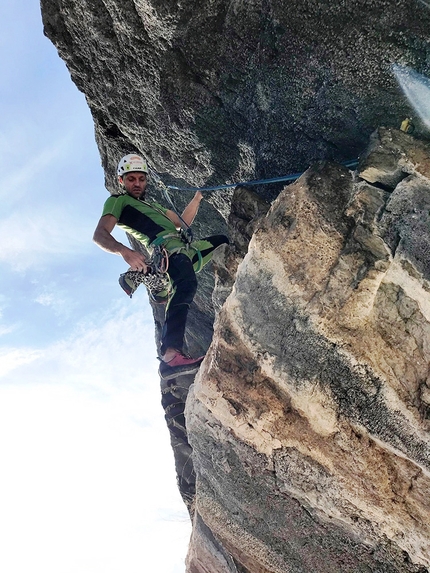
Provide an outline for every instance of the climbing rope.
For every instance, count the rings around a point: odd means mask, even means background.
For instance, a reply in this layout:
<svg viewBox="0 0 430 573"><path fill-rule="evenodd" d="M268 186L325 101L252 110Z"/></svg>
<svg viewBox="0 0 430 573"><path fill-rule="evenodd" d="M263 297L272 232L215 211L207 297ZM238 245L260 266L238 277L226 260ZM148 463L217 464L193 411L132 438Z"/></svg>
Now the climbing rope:
<svg viewBox="0 0 430 573"><path fill-rule="evenodd" d="M250 186L259 185L296 180L305 172L300 172L289 175L279 177L241 182L210 187L190 187L186 188L169 185L167 186L163 184L168 189L179 191L196 191L207 192L221 190L241 186ZM340 163L346 167L351 168L358 166L358 160L352 160ZM159 180L158 174L157 176Z"/></svg>
<svg viewBox="0 0 430 573"><path fill-rule="evenodd" d="M209 187L181 187L169 185L166 185L155 170L148 166L148 170L151 176L160 188L165 198L182 223L183 225L182 233L184 234L183 239L189 243L192 241L192 231L190 225L187 224L177 210L169 194L169 190L182 191L193 191L208 192L226 189L241 186L251 186L260 185L297 180L304 172L300 172L284 176L279 177L227 184ZM340 164L348 168L355 168L358 164L358 160L349 160Z"/></svg>

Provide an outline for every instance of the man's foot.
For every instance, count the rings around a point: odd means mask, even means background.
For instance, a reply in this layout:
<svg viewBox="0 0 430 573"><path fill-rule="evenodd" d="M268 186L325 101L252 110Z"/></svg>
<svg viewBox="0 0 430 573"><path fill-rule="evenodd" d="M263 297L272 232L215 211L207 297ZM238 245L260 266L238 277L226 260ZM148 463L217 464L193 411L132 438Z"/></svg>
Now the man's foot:
<svg viewBox="0 0 430 573"><path fill-rule="evenodd" d="M192 374L198 371L201 363L204 358L204 356L194 359L183 353L178 351L173 358L166 362L162 360L159 369L160 378L167 380L180 376L188 374Z"/></svg>

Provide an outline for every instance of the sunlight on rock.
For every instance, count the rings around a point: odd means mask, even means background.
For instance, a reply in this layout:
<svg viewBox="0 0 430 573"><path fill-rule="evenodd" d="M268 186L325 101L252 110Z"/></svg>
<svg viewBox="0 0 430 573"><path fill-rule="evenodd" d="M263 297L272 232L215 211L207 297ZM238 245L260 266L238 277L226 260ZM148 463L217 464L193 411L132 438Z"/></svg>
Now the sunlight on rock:
<svg viewBox="0 0 430 573"><path fill-rule="evenodd" d="M401 66L393 63L392 68L394 74L406 97L426 126L430 128L430 79L407 67ZM425 1L421 3L428 5Z"/></svg>

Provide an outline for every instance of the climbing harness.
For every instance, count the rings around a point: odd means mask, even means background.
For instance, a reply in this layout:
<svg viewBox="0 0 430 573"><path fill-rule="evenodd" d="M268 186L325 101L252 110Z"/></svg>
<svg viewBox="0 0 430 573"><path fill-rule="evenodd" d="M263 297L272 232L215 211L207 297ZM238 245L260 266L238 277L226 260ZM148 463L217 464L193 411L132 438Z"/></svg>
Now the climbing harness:
<svg viewBox="0 0 430 573"><path fill-rule="evenodd" d="M160 234L151 244L151 246L158 247L162 245L169 239L177 239L181 240L183 244L176 247L169 247L169 254L166 250L166 256L185 252L190 256L190 251L194 251L198 258L198 265L194 272L199 272L203 265L203 259L200 251L190 240L190 235L186 233L183 229L179 229L179 231L175 233Z"/></svg>

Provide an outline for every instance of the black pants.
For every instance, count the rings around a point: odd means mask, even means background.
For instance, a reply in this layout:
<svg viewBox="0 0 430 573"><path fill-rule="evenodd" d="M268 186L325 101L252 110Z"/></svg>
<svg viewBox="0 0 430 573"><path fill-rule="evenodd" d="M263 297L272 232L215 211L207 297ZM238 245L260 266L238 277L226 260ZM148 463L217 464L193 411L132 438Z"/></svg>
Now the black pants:
<svg viewBox="0 0 430 573"><path fill-rule="evenodd" d="M200 258L195 254L192 261L186 254L179 253L170 255L168 273L171 279L173 287L173 294L168 303L165 322L162 330L161 349L160 349L162 356L168 348L174 348L178 350L182 350L184 343L185 330L188 311L197 289L197 281L194 266L198 266ZM228 244L230 240L224 235L211 236L199 241L205 248L200 251L203 264L206 264L210 259L214 250L222 244Z"/></svg>

